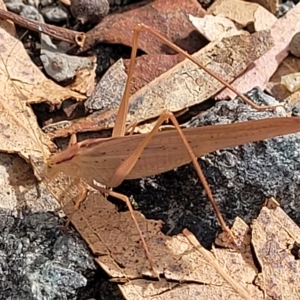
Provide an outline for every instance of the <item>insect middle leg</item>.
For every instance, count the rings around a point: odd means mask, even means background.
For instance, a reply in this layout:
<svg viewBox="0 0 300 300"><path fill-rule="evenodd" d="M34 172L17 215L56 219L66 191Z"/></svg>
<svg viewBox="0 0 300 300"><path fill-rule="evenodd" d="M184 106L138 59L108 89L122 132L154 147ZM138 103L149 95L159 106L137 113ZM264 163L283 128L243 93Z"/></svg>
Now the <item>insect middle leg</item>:
<svg viewBox="0 0 300 300"><path fill-rule="evenodd" d="M277 107L283 107L283 105L270 106L266 106L262 107L254 103L244 95L238 91L230 84L215 74L191 55L186 52L172 42L171 42L159 33L146 25L142 24L138 24L134 29L132 45L132 49L130 63L128 71L128 76L123 97L120 105L113 132L113 136L123 136L125 132L124 125L123 123L127 115L129 102L124 100L129 98L130 89L130 85L133 73L134 66L137 52L139 35L141 31L145 31L151 34L177 52L194 63L200 68L223 84L226 87L232 91L246 103L258 111L273 110Z"/></svg>

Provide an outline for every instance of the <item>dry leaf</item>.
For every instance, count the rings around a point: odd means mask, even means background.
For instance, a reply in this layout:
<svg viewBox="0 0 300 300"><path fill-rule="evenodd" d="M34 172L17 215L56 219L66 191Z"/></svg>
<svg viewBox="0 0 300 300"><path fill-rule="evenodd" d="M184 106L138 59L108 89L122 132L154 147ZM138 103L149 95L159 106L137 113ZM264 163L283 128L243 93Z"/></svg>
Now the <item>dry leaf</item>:
<svg viewBox="0 0 300 300"><path fill-rule="evenodd" d="M0 210L8 210L13 216L23 207L30 208L33 212L38 211L53 211L59 208L58 204L54 197L50 195L46 186L41 183L37 184L36 180L30 167L24 160L14 154L0 153L0 175L1 179L0 186Z"/></svg>
<svg viewBox="0 0 300 300"><path fill-rule="evenodd" d="M157 221L145 220L139 213L135 213L145 237L157 269L164 278L158 282L149 281L140 278L141 274L150 276L147 271L148 262L144 257L142 248L135 227L130 222L129 213L118 213L113 205L107 201L97 193L90 193L87 200L82 204L80 210L75 215L73 221L77 229L89 244L93 252L97 257L96 261L117 281L129 282L119 286L126 299L143 299L148 296L152 299L181 299L186 295L196 295L202 299L211 299L211 295L215 295L219 299L239 299L242 294L248 295L247 299L262 299L264 290L268 296L283 295L294 295L296 300L299 293L299 288L288 283L299 281L299 260L295 260L292 254L288 251L282 251L287 247L291 248L300 241L300 230L285 214L279 207L274 209L274 203L267 208L263 208L258 218L252 226L252 233L249 228L241 219L237 218L232 229L235 235L243 243L240 249L234 251L223 248L213 249L211 254L201 246L189 232L187 238L180 234L171 238L160 233L161 222ZM263 270L258 270L253 256L251 242ZM67 213L72 212L73 206L69 204L64 208ZM190 239L196 248L191 246ZM266 286L272 283L272 288Z"/></svg>
<svg viewBox="0 0 300 300"><path fill-rule="evenodd" d="M184 59L181 55L170 55L158 54L156 55L145 55L138 57L135 64L134 71L131 83L131 95L135 94L139 90L153 80L173 67ZM128 73L128 69L130 60L124 60L125 69Z"/></svg>
<svg viewBox="0 0 300 300"><path fill-rule="evenodd" d="M144 254L139 236L128 212L118 213L114 205L110 203L99 194L92 192L74 215L72 222L89 245L93 253L97 256L96 260L105 271L117 281L123 278L130 282L120 287L127 299L143 299L143 297L156 297L153 299L168 299L171 294L178 300L186 288L193 294L198 293L206 299L210 295L214 294L221 295L225 293L233 299L240 299L232 284L247 287L250 278L246 276L249 267L240 269L239 275L235 274L235 278L225 272L220 274L221 266L212 259L208 251L202 248L200 252L192 246L187 238L180 234L170 238L161 233L161 222L144 219L142 215L137 212L135 214L145 238L157 270L165 278L160 282L149 281L140 279L142 274L150 277L149 264ZM73 210L73 204L68 204L63 210L69 215ZM260 295L259 289L252 288L251 295ZM172 288L176 288L179 293L176 297ZM252 281L257 272L252 272ZM186 284L179 284L186 281Z"/></svg>
<svg viewBox="0 0 300 300"><path fill-rule="evenodd" d="M124 93L130 59L124 60L120 59L114 64L113 64L100 80L93 93L85 102L86 111L91 112L97 110L110 110L119 107L119 102L115 103L114 99L120 100ZM158 55L145 55L137 57L134 71L131 83L131 94L133 94L141 88L171 68L179 62L183 60L179 55Z"/></svg>
<svg viewBox="0 0 300 300"><path fill-rule="evenodd" d="M142 6L139 4L133 9L128 9L126 12L108 15L95 27L87 33L86 38L85 45L82 50L84 51L90 48L95 44L101 42L121 44L132 46L132 36L133 28L139 23L143 23L158 31L176 44L190 53L194 53L206 43L204 39L197 35L188 19L188 14L203 16L206 12L196 0L187 0L183 1L179 0L156 0ZM140 49L149 54L156 54L160 53L167 54L172 54L175 52L147 33L141 33L138 44Z"/></svg>
<svg viewBox="0 0 300 300"><path fill-rule="evenodd" d="M0 81L2 92L0 99L0 120L1 132L0 134L1 146L0 152L16 153L32 165L36 178L42 179L44 175L44 160L50 156L50 151L54 151L55 146L49 139L40 129L37 123L36 117L28 104L37 101L52 101L53 104L61 101L61 96L63 97L77 94L60 87L44 77L37 67L34 66L20 41L11 36L8 32L0 27L0 36L4 42L0 47L1 51L0 56ZM71 198L79 193L75 186L68 190L72 181L68 178L62 176L53 181L47 183L47 189L53 191L56 199ZM40 202L42 198L54 199L49 193L41 195L33 195L31 200L35 199ZM18 204L14 201L11 201L19 208L23 205ZM45 185L41 185L40 189L45 191ZM57 188L57 182L59 182L60 189ZM5 26L4 20L0 24ZM37 208L41 205L36 203ZM52 90L57 92L52 94ZM33 208L34 204L29 204ZM60 198L63 193L64 197ZM50 86L50 90L46 88Z"/></svg>
<svg viewBox="0 0 300 300"><path fill-rule="evenodd" d="M255 31L266 30L270 28L277 20L275 16L261 6L257 4L239 0L225 0L227 1L220 0L216 0L210 7L207 11L207 13L222 16L227 18L245 27L253 24Z"/></svg>
<svg viewBox="0 0 300 300"><path fill-rule="evenodd" d="M206 15L202 18L193 16L194 15L189 15L189 18L193 25L206 39L210 41L214 41L219 40L225 37L242 34L244 33L248 34L248 32L241 30L240 26L235 24L234 22L222 16L218 16Z"/></svg>
<svg viewBox="0 0 300 300"><path fill-rule="evenodd" d="M13 37L3 29L0 29L1 37L1 56L2 58L0 62L0 86L1 90L5 91L4 98L8 98L17 97L15 90L18 89L22 91L23 99L24 103L31 104L35 103L46 102L52 105L59 105L64 100L72 97L79 100L86 98L81 95L60 86L45 77L37 67L33 64L20 41ZM11 87L10 81L14 81L14 88Z"/></svg>
<svg viewBox="0 0 300 300"><path fill-rule="evenodd" d="M293 248L297 248L300 242L300 229L284 212L278 205L275 209L272 200L268 207L262 208L260 214L251 227L252 229L252 242L256 256L259 262L261 268L261 272L255 282L266 295L273 299L282 297L284 295L291 299L299 299L300 293L300 288L299 284L300 278L300 260L295 258L292 251Z"/></svg>
<svg viewBox="0 0 300 300"><path fill-rule="evenodd" d="M188 299L196 299L200 298L204 300L212 299L212 295L217 299L268 299L268 297L281 299L281 295L288 295L292 299L298 299L300 293L299 284L299 260L293 256L292 251L299 249L300 230L279 207L274 206L273 200L268 207L263 208L259 216L252 226L252 234L248 235L249 228L238 217L233 226L233 230L240 233L240 239L244 241L244 247L239 251L234 251L220 248L212 250L216 262L225 269L228 275L245 288L252 297L241 297L229 290L223 285L217 286L212 283L196 284L192 282L179 282L175 285L171 286L167 279L163 279L160 284L156 284L146 283L145 280L133 280L123 285L119 285L121 290L126 299L144 299L149 293L157 288L157 295L150 299L164 300L165 299L181 299L185 297ZM256 269L256 256L253 256L251 242L253 246L253 250L258 257L262 270ZM209 271L203 266L203 274ZM210 263L202 257L207 265ZM196 255L192 257L196 260Z"/></svg>
<svg viewBox="0 0 300 300"><path fill-rule="evenodd" d="M0 65L0 87L2 91L2 95L0 101L0 106L1 140L1 147L0 151L5 152L18 154L33 166L34 172L37 178L41 179L44 173L44 161L55 148L55 147L49 139L40 129L37 123L36 117L28 105L33 103L42 102L46 102L53 105L60 104L65 98L76 97L82 98L82 96L67 89L61 87L46 78L37 67L33 64L20 41L12 36L4 29L7 21L1 21L0 35L2 40L1 46Z"/></svg>
<svg viewBox="0 0 300 300"><path fill-rule="evenodd" d="M89 112L100 110L104 111L118 108L120 102L119 102L123 95L127 78L127 74L125 72L125 68L123 63L123 59L119 59L117 62L112 65L99 81L92 94L84 103L85 110Z"/></svg>
<svg viewBox="0 0 300 300"><path fill-rule="evenodd" d="M47 136L42 133L37 123L36 118L32 111L26 104L37 101L54 101L58 100L57 95L51 95L51 91L47 91L46 87L54 88L56 85L42 75L38 68L34 66L24 49L20 41L14 38L8 33L4 29L0 28L0 34L2 41L0 63L0 86L2 91L2 95L0 101L0 108L1 112L0 117L1 129L1 151L11 153L17 153L22 157L33 165L36 176L43 173L43 167L44 157L48 157L50 153L48 149L54 149L53 145L50 141ZM65 96L67 91L59 87ZM45 97L49 95L50 99Z"/></svg>
<svg viewBox="0 0 300 300"><path fill-rule="evenodd" d="M202 102L215 94L224 87L218 80L209 75L193 63L188 60L184 60L142 88L137 93L130 97L130 108L127 117L129 123L136 121L140 122L159 116L163 109L167 109L173 112L181 111L191 106ZM269 37L269 33L265 32L259 32L252 35L244 35L229 37L223 39L209 44L194 55L194 57L216 74L223 78L226 82L231 82L249 66L253 60L265 53L272 45L272 41ZM72 126L56 130L52 127L48 129L51 138L62 137L76 132L95 131L113 127L117 109L109 111L105 108L103 111L99 111L82 120L81 119L72 121ZM117 108L122 97L111 100L114 106Z"/></svg>
<svg viewBox="0 0 300 300"><path fill-rule="evenodd" d="M15 85L9 80L3 59L1 59L0 77L0 81L2 84L2 95L0 98L0 119L1 129L0 133L1 147L0 152L17 153L28 162L32 163L36 175L43 173L43 166L44 157L50 155L49 149L54 149L54 146L49 139L40 129L36 121L36 117L31 109L26 104L27 100L23 95L21 90L17 89ZM0 28L0 35L3 34L3 36L7 33ZM1 47L5 49L6 44Z"/></svg>
<svg viewBox="0 0 300 300"><path fill-rule="evenodd" d="M284 16L281 18L270 28L271 34L274 40L274 46L267 52L254 62L251 68L239 78L234 81L233 86L240 92L244 93L256 86L264 90L270 78L275 72L279 64L287 57L289 44L292 38L300 29L300 2ZM235 94L227 89L217 95L216 99L234 98Z"/></svg>

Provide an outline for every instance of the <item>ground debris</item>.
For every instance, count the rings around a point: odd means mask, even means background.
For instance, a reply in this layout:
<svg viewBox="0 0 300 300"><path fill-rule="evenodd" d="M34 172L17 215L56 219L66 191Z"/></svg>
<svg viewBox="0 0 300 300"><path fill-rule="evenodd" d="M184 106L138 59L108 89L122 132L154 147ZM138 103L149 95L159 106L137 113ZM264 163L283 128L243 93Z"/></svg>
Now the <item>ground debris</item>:
<svg viewBox="0 0 300 300"><path fill-rule="evenodd" d="M120 286L127 299L143 299L143 297L153 297L167 300L174 287L182 297L180 290L187 288L193 293L197 292L206 297L213 292L222 295L226 294L236 297L232 299L241 299L238 295L247 283L242 279L247 279L246 273L248 269L244 268L239 277L235 274L233 278L217 263L208 258L211 254L201 246L200 252L191 244L185 235L180 234L173 237L168 237L160 232L161 222L144 219L140 214L136 213L139 224L146 237L146 241L155 264L155 268L164 279L159 282L143 279L141 275L150 276L148 262L144 254L140 239L129 213L118 213L113 205L97 193L91 193L86 201L75 215L72 221L74 225L90 246L93 253L97 256L96 261L115 281L122 280L129 283ZM74 209L72 204L65 206L64 211L68 214ZM251 292L252 296L261 294L258 289L252 288ZM193 282L192 286L187 284L181 285L180 282ZM246 294L251 298L247 291L242 291ZM241 287L235 290L237 286Z"/></svg>
<svg viewBox="0 0 300 300"><path fill-rule="evenodd" d="M300 279L300 263L299 258L295 257L293 253L293 248L300 244L300 228L290 219L287 216L282 209L278 206L274 208L274 202L272 201L263 207L258 217L251 226L252 232L252 244L254 248L255 254L259 262L262 269L255 282L265 294L272 299L282 299L287 296L290 299L298 299L300 295L300 288L298 283Z"/></svg>
<svg viewBox="0 0 300 300"><path fill-rule="evenodd" d="M164 0L155 0L143 5L139 5L119 14L118 13L106 16L99 24L87 33L85 45L81 51L85 51L100 42L114 43L132 46L132 29L139 23L143 23L159 31L170 40L175 42L176 44L190 53L197 51L201 46L205 45L205 40L193 32L193 27L188 19L188 14L192 14L200 16L204 15L205 11L196 0L187 0L183 1L177 0L168 1ZM169 48L149 34L142 33L139 44L141 49L148 54L156 54L160 53L167 54L174 54L173 50Z"/></svg>
<svg viewBox="0 0 300 300"><path fill-rule="evenodd" d="M12 97L16 98L21 93L17 91L22 90L23 100L28 104L46 102L52 105L57 105L61 104L63 100L72 97L76 99L81 99L86 98L81 95L58 85L45 77L38 67L33 64L20 41L11 35L2 27L0 28L1 38L1 59L0 63L1 89L6 92L3 96L8 98Z"/></svg>
<svg viewBox="0 0 300 300"><path fill-rule="evenodd" d="M127 122L130 123L137 121L138 123L153 118L157 118L165 108L173 112L181 111L189 107L203 102L224 88L223 84L187 59L179 63L169 70L153 80L129 98L130 104L129 111L127 115ZM251 63L272 47L273 43L268 32L263 31L252 34L231 36L211 43L193 55L200 62L225 81L230 82L246 70ZM116 115L117 108L106 110L106 97L103 97L104 104L97 104L97 108L102 107L104 108L82 119L70 121L71 125L57 130L51 130L48 136L52 139L67 136L74 133L80 132L101 130L113 127ZM118 93L115 93L111 106L115 107L121 102L120 88L118 88ZM111 85L116 84L120 79L120 72L113 81L108 81ZM96 89L95 93L99 92L103 89Z"/></svg>
<svg viewBox="0 0 300 300"><path fill-rule="evenodd" d="M274 74L279 65L288 55L289 44L295 34L300 31L300 23L299 19L300 9L300 3L299 3L282 17L283 18L278 19L270 29L270 33L274 40L274 44L272 48L254 62L252 67L240 77L233 82L233 86L240 92L245 93L254 87L258 87L264 90L272 75ZM228 98L233 99L236 95L227 89L226 89L217 95L217 99L226 99Z"/></svg>
<svg viewBox="0 0 300 300"><path fill-rule="evenodd" d="M63 221L48 211L58 207L48 188L59 199L67 215L72 214L79 190L68 177L58 177L53 182L37 183L28 165L14 154L0 154L0 174L2 179L0 197L0 264L4 279L0 284L0 299L14 296L21 299L87 299L91 297L76 294L76 290L86 284L86 272L90 272L95 281L93 258L109 275L127 299L217 299L282 299L286 295L299 299L299 229L275 202L271 200L261 209L265 197L275 196L287 214L299 225L300 221L299 186L298 173L300 141L299 133L287 136L217 151L199 158L219 206L228 224L234 222L232 231L239 240L239 248L232 249L225 235L220 235L213 245L219 225L192 167L187 165L161 175L124 182L117 190L129 196L136 209L141 210L148 220L139 212L135 213L155 264L155 268L162 277L160 281L153 279L139 236L128 212L112 198L113 204L90 188L87 197L72 219L74 225L91 248L94 258L71 229L66 236L61 230ZM8 40L1 52L0 74L3 78L2 125L3 152L17 153L33 166L37 174L53 147L49 137L42 133L31 110L26 105L43 102L58 107L65 98L72 96L78 100L86 98L71 90L60 87L42 77L22 55L17 40ZM132 97L128 121L137 120L142 121L157 116L165 108L175 111L193 105L215 94L224 87L196 68L185 69L181 62L166 75L157 76L159 62L164 66L181 60L180 56L156 55L140 57L150 65L154 61L154 74L141 68L131 90L144 84L149 78L137 78L147 73L155 83L144 87ZM195 43L187 42L195 36L186 12L197 11L199 16L206 13L195 0L181 2L179 8L173 2L157 0L134 10L109 16L96 29L102 28L100 40L131 45L132 27L146 14L159 32L171 32L169 37L177 38L189 52L206 42L196 34ZM217 39L199 52L200 59L228 82L243 72L258 57L270 49L273 42L269 34L260 32L250 35ZM112 78L115 74L107 73L106 83L101 82L86 105L86 110L104 110L104 118L92 115L80 123L65 121L60 123L65 135L72 133L66 126L74 125L73 132L113 127L116 110L122 97L126 75L123 71L124 67L118 60L116 65L123 73L113 82ZM189 127L249 120L283 115L279 112L255 112L237 99L229 103L223 102L184 125ZM260 7L252 4L251 17L241 22L244 26L259 20L258 26L268 26L264 21L272 22L275 18ZM87 95L92 94L94 75L87 70L72 88ZM140 49L154 53L170 51L159 42L154 44L149 34L142 34ZM249 95L258 104L268 105L278 104L255 88ZM160 83L175 81L175 86L164 87ZM152 16L150 12L163 17L164 23ZM146 105L153 106L153 98L157 106L154 112ZM9 28L7 22L0 21L1 28ZM19 65L23 73L15 73ZM175 94L187 89L187 94ZM239 5L248 5L243 2L235 1ZM171 21L181 26L179 30ZM106 33L110 40L102 37ZM164 57L168 63L160 61ZM116 294L108 294L109 299ZM112 112L107 109L111 105Z"/></svg>
<svg viewBox="0 0 300 300"><path fill-rule="evenodd" d="M275 16L261 6L255 3L251 3L250 1L232 0L222 1L224 0L218 0L206 11L210 14L219 15L227 18L233 21L243 27L249 26L253 26L255 31L268 30L277 20Z"/></svg>
<svg viewBox="0 0 300 300"><path fill-rule="evenodd" d="M270 79L266 86L266 90L271 94L279 101L283 101L287 103L294 104L299 104L300 95L300 91L290 92L282 83L281 85L281 80L283 76L292 74L300 72L300 58L295 57L289 56L283 60L276 71Z"/></svg>
<svg viewBox="0 0 300 300"><path fill-rule="evenodd" d="M193 25L204 37L210 41L214 41L222 39L223 37L236 35L241 34L247 34L248 32L241 29L241 26L235 23L231 20L222 16L218 16L207 15L202 18L196 17L192 15L189 15L189 18Z"/></svg>
<svg viewBox="0 0 300 300"><path fill-rule="evenodd" d="M0 246L1 250L0 261L1 266L0 299L25 299L50 300L59 299L66 300L75 295L76 295L78 288L85 286L87 282L86 278L81 274L84 271L95 272L95 266L88 250L74 230L68 230L67 234L62 232L63 220L51 213L41 212L33 213L24 209L19 212L17 216L13 217L8 210L0 209L1 222L0 225Z"/></svg>

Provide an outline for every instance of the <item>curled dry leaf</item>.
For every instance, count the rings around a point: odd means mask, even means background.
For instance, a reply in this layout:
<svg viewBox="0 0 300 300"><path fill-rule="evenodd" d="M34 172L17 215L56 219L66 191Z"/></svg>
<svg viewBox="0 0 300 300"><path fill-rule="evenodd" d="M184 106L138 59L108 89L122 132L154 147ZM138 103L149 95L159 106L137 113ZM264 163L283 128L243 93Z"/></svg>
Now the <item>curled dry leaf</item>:
<svg viewBox="0 0 300 300"><path fill-rule="evenodd" d="M135 121L140 122L159 116L165 108L173 112L182 111L190 106L201 103L225 87L217 80L188 60L184 60L152 81L130 97L130 106L127 118L127 122L131 123ZM268 32L260 32L250 35L242 35L223 38L222 40L211 43L192 56L197 59L204 65L226 81L230 82L247 69L250 64L268 50L272 45L272 41ZM56 130L52 126L48 128L51 139L66 136L72 133L101 130L113 127L116 115L117 109L113 109L109 111L105 108L95 113L82 120L81 119L73 121L71 127L66 127ZM121 92L119 91L114 96L112 102L114 107L118 107L121 99ZM118 76L114 82L118 82L120 76ZM113 81L109 81L109 85L113 85Z"/></svg>
<svg viewBox="0 0 300 300"><path fill-rule="evenodd" d="M0 84L2 92L0 102L1 111L0 122L2 127L1 134L1 150L5 152L14 153L18 153L25 159L32 162L39 171L36 172L41 172L40 167L34 163L35 160L42 161L45 156L49 156L49 150L54 148L48 137L41 132L37 123L35 116L27 104L43 101L49 101L53 103L60 103L56 101L62 101L58 97L57 93L51 93L57 88L59 94L60 90L63 97L69 97L73 93L57 86L49 80L44 77L37 67L34 66L24 49L22 44L8 33L4 29L0 28L0 34L2 41L0 63Z"/></svg>
<svg viewBox="0 0 300 300"><path fill-rule="evenodd" d="M207 13L216 15L223 16L237 23L244 27L253 24L255 31L266 30L270 28L277 20L275 16L261 6L257 4L245 1L237 0L225 0L227 1L220 0L216 0L212 5L207 11Z"/></svg>
<svg viewBox="0 0 300 300"><path fill-rule="evenodd" d="M85 51L97 43L102 42L122 44L132 47L132 29L139 23L143 23L160 32L170 40L188 52L193 53L206 43L205 40L194 32L193 27L189 21L187 15L191 14L199 16L203 16L206 12L196 0L187 0L183 1L179 0L155 0L143 5L139 4L125 12L108 15L95 27L87 33L86 38L85 45L81 51ZM145 33L141 33L139 44L140 49L149 54L165 53L170 54L175 53L171 49L167 47L162 43L154 38L150 35Z"/></svg>
<svg viewBox="0 0 300 300"><path fill-rule="evenodd" d="M73 97L79 99L83 97L79 94L61 87L46 78L41 72L31 61L20 41L13 37L6 29L13 31L6 21L1 21L0 35L1 39L0 68L0 86L2 91L0 99L0 118L1 130L0 134L1 146L0 152L16 153L32 165L35 176L39 179L43 178L44 170L44 160L49 157L50 152L56 148L49 139L40 129L37 123L36 118L28 104L41 102L45 101L53 105L59 104L66 98ZM48 182L48 187L54 194L57 199L61 199L71 197L77 194L79 190L74 186L69 190L63 187L73 182L69 179L62 176L54 182ZM40 199L41 196L33 196L32 199ZM51 199L49 194L43 198ZM57 188L57 181L61 188ZM68 191L66 194L62 189Z"/></svg>
<svg viewBox="0 0 300 300"><path fill-rule="evenodd" d="M233 86L238 90L243 93L247 92L253 87L257 86L264 90L270 78L275 72L279 65L288 55L289 44L292 38L300 29L300 21L299 17L300 13L300 2L284 16L278 20L276 22L270 29L271 35L274 41L274 46L268 51L254 62L252 67L240 77L234 81ZM235 94L227 89L218 94L217 99L235 98Z"/></svg>
<svg viewBox="0 0 300 300"><path fill-rule="evenodd" d="M22 85L22 80L17 80L17 75L12 75L14 80L18 82L19 86L14 84L10 79L8 73L12 68L16 73L18 62L23 59L20 56L20 52L25 51L19 41L10 36L6 31L0 28L0 36L6 41L1 45L0 70L0 82L2 93L0 99L0 120L1 128L0 132L1 146L1 152L17 153L27 161L33 163L36 175L42 172L38 164L43 162L44 155L49 156L49 149L54 148L48 137L41 132L36 120L36 118L31 109L26 105L27 99L23 94L23 89L21 89L20 84ZM27 76L27 70L24 65L23 74ZM12 55L11 59L8 55ZM14 48L11 52L12 46Z"/></svg>

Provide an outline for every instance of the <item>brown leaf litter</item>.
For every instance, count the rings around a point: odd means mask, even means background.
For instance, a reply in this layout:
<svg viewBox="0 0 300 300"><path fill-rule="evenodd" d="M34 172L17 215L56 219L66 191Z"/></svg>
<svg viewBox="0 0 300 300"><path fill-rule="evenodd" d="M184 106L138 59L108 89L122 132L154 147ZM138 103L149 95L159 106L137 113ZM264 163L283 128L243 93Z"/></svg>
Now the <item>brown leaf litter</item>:
<svg viewBox="0 0 300 300"><path fill-rule="evenodd" d="M193 63L186 59L156 78L130 97L130 106L127 118L128 123L135 121L139 122L158 117L164 108L174 112L181 111L191 106L202 102L215 94L219 91L224 88L223 84L208 74ZM263 31L250 35L241 35L223 38L221 41L212 42L194 55L201 63L228 82L232 81L239 75L245 71L250 64L268 50L273 45L268 32ZM71 121L62 124L63 128L56 129L56 124L47 126L47 130L51 139L71 135L69 134L80 132L101 130L113 127L117 109L123 94L123 90L119 87L110 103L98 104L103 109L82 119ZM124 79L124 75L118 75L113 83L109 75L110 82L106 85L113 86L120 84L120 77ZM106 104L110 105L113 108L109 111ZM101 80L99 86L105 85ZM120 74L123 72L121 65ZM95 87L97 91L103 91ZM100 100L106 100L98 96Z"/></svg>
<svg viewBox="0 0 300 300"><path fill-rule="evenodd" d="M148 262L144 257L138 234L127 213L118 213L115 207L97 193L91 192L74 217L73 221L77 229L89 244L93 252L97 256L96 260L115 280L127 283L118 285L126 299L144 299L149 296L153 299L181 299L186 296L204 299L211 299L212 294L218 299L259 299L287 295L296 300L300 293L300 289L297 283L300 279L299 262L292 254L291 249L300 242L300 230L273 200L263 208L257 219L250 228L239 218L235 221L232 230L237 239L243 242L240 249L215 248L210 252L204 249L188 231L173 237L165 236L160 230L162 224L158 221L146 220L140 213L135 212L137 219L145 237L157 269L163 277L160 281L150 281L142 278L142 274L146 276L151 276L147 270ZM70 202L65 208L67 214L74 208ZM255 256L260 263L258 269Z"/></svg>

